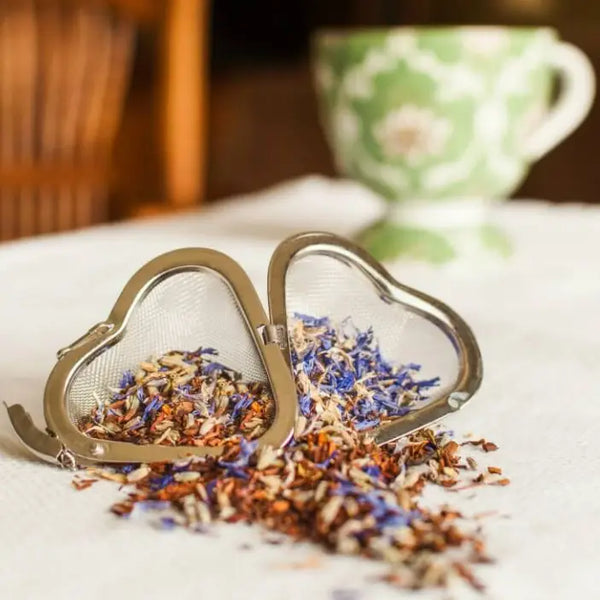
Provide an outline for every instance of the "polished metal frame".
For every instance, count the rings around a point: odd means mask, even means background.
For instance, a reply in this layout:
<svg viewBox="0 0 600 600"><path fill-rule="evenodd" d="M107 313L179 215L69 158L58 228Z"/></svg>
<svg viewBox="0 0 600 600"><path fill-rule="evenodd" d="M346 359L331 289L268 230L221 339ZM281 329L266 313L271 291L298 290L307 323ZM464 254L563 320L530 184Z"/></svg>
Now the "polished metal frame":
<svg viewBox="0 0 600 600"><path fill-rule="evenodd" d="M48 379L44 396L44 412L50 436L35 428L28 414L18 405L9 408L9 415L20 439L38 455L50 460L61 462L67 450L72 456L68 459L82 465L95 462L146 462L167 461L191 455L201 456L222 454L223 447L210 447L143 445L90 438L79 431L69 418L66 405L67 393L79 370L126 335L128 321L135 306L160 282L174 273L197 270L210 270L222 278L229 286L238 302L264 366L276 404L276 413L270 428L258 440L259 446L268 445L280 446L286 443L292 435L296 413L297 398L294 384L282 350L276 342L264 339L260 332L270 323L253 285L244 270L231 258L219 252L208 249L189 248L174 251L160 256L146 264L129 280L115 304L107 320L93 327L88 333L66 349L59 351L58 360Z"/></svg>
<svg viewBox="0 0 600 600"><path fill-rule="evenodd" d="M386 269L362 248L341 237L328 233L311 232L297 235L282 242L273 254L268 273L268 292L271 323L285 323L287 318L285 277L292 261L308 254L327 255L360 270L376 288L384 301L392 301L403 305L440 328L450 340L458 355L459 371L451 390L425 407L398 418L375 429L373 434L378 444L387 443L436 421L448 414L462 408L478 389L482 379L483 371L481 355L474 334L462 318L444 303L428 295L404 285L395 280ZM286 355L287 364L291 366L289 351ZM287 346L287 327L285 345Z"/></svg>
<svg viewBox="0 0 600 600"><path fill-rule="evenodd" d="M439 327L453 344L458 356L459 372L451 390L425 407L378 427L372 434L378 444L387 443L433 422L461 408L478 389L482 378L482 360L474 335L462 318L441 301L399 283L363 249L343 238L327 233L312 232L295 235L282 242L272 255L268 273L269 321L254 287L244 270L230 257L211 249L189 248L163 254L146 264L129 280L115 304L107 320L99 323L68 347L58 352L58 360L48 379L44 396L44 410L47 427L46 433L38 429L21 405L8 407L10 419L21 441L33 452L44 459L69 467L100 462L150 462L174 460L186 456L220 455L220 447L156 446L93 439L80 432L68 416L66 402L68 391L79 370L126 335L128 321L135 306L161 281L177 272L211 270L228 284L238 303L266 371L276 404L276 413L273 424L258 440L259 446L286 444L291 437L297 412L297 397L291 367L287 326L286 277L290 263L307 254L327 255L361 271L379 292L383 301L399 303Z"/></svg>

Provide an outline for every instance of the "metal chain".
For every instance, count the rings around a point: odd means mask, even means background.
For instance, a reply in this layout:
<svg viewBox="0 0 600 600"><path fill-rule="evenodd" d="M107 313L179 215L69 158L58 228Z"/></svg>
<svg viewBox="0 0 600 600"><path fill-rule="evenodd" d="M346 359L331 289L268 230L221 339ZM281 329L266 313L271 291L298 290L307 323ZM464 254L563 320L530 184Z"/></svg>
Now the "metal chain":
<svg viewBox="0 0 600 600"><path fill-rule="evenodd" d="M59 464L61 468L66 469L73 471L77 470L77 465L75 455L66 446L62 445L60 450L56 457L56 459Z"/></svg>

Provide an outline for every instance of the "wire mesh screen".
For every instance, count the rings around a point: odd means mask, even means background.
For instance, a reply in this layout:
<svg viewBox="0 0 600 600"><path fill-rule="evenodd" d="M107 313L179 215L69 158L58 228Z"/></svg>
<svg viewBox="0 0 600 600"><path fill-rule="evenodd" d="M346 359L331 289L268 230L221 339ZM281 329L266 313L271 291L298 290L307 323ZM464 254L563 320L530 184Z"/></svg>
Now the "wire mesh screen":
<svg viewBox="0 0 600 600"><path fill-rule="evenodd" d="M117 387L123 371L134 370L140 362L173 350L195 350L201 346L218 349L218 362L241 373L244 380L268 382L266 372L238 300L228 283L212 270L204 268L176 273L168 276L154 286L133 310L124 333L118 341L82 368L75 374L66 398L68 415L72 422L76 423L94 407L98 399L104 402L110 395L110 387Z"/></svg>
<svg viewBox="0 0 600 600"><path fill-rule="evenodd" d="M318 317L329 316L334 324L350 317L354 325L362 331L372 326L384 358L397 365L412 363L420 364L423 380L440 376L440 386L431 390L430 401L447 392L455 384L459 370L459 360L453 343L440 328L408 307L382 294L371 279L358 266L350 264L333 255L307 253L296 256L288 268L286 276L286 304L289 318L296 312Z"/></svg>

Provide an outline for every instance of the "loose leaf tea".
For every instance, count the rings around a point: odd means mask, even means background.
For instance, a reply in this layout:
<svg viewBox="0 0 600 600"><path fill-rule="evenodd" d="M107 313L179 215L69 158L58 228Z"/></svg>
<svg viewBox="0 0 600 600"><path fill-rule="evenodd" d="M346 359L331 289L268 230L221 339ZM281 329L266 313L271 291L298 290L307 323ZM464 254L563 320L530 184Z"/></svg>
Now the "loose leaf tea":
<svg viewBox="0 0 600 600"><path fill-rule="evenodd" d="M98 401L90 416L79 424L80 431L94 438L140 444L220 446L242 435L250 439L260 437L268 427L274 415L274 402L268 386L261 382L243 382L240 375L215 360L217 350L210 348L201 348L194 352L170 352L156 359L141 363L136 373L129 371L123 374L118 388L112 391L110 400Z"/></svg>
<svg viewBox="0 0 600 600"><path fill-rule="evenodd" d="M420 497L427 483L450 489L509 482L495 466L473 477L478 465L466 452L491 451L490 443L483 440L466 447L453 440L451 432L440 429L423 429L394 443L377 446L369 432L376 425L418 409L438 379L419 380L419 365L396 365L384 359L371 330L359 331L348 320L335 327L329 319L298 315L290 327L293 365L299 400L299 412L293 441L285 448L258 448L253 440L260 415L264 420L271 412L266 398L256 391L250 404L240 406L240 398L221 400L203 395L202 389L221 377L235 390L237 380L225 368L207 372L202 353L176 353L179 367L193 376L186 382L171 376L169 387L157 388L149 372L167 373L171 366L161 358L154 362L158 369L127 376L112 402L121 402L143 390L143 398L116 407L118 415L110 420L94 411L86 426L92 429L101 423L118 423L114 435L122 435L124 424L141 415L144 425L134 429L136 443L175 443L177 439L155 430L166 420L172 421L171 431L180 433L177 441L193 439L171 414L151 430L163 408L190 401L195 407L187 413L193 420L214 418L219 409L220 432L226 436L222 457L190 457L176 462L93 468L76 480L76 487L87 488L91 477L104 478L128 485L126 497L111 507L121 517L138 510L152 511L164 528L183 526L202 532L214 521L257 523L272 531L282 533L295 540L309 540L335 552L384 560L392 569L382 579L396 586L414 588L445 585L453 577L460 577L477 589L483 588L468 564L489 561L478 526L447 506L435 511L423 505ZM165 399L146 421L142 414L157 395ZM208 415L194 415L197 400L206 403ZM198 399L181 399L181 386L192 386L186 393L201 395ZM243 428L248 413L254 426Z"/></svg>

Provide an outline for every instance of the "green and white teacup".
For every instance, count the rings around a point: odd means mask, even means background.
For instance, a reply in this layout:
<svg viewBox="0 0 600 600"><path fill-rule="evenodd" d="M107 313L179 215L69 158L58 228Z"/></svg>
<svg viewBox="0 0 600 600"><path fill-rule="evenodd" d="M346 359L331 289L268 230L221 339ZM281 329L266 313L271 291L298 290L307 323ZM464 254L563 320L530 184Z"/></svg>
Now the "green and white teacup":
<svg viewBox="0 0 600 600"><path fill-rule="evenodd" d="M558 41L556 32L548 28L466 27L398 28L349 32L321 31L314 38L314 65L316 82L326 134L340 172L369 186L387 199L389 209L384 219L362 232L362 243L380 259L405 254L442 262L456 255L464 241L506 252L507 240L486 221L490 203L508 197L523 181L531 164L559 143L582 123L593 102L595 87L593 69L584 54L571 44ZM559 99L550 107L553 79L558 72L563 82Z"/></svg>

